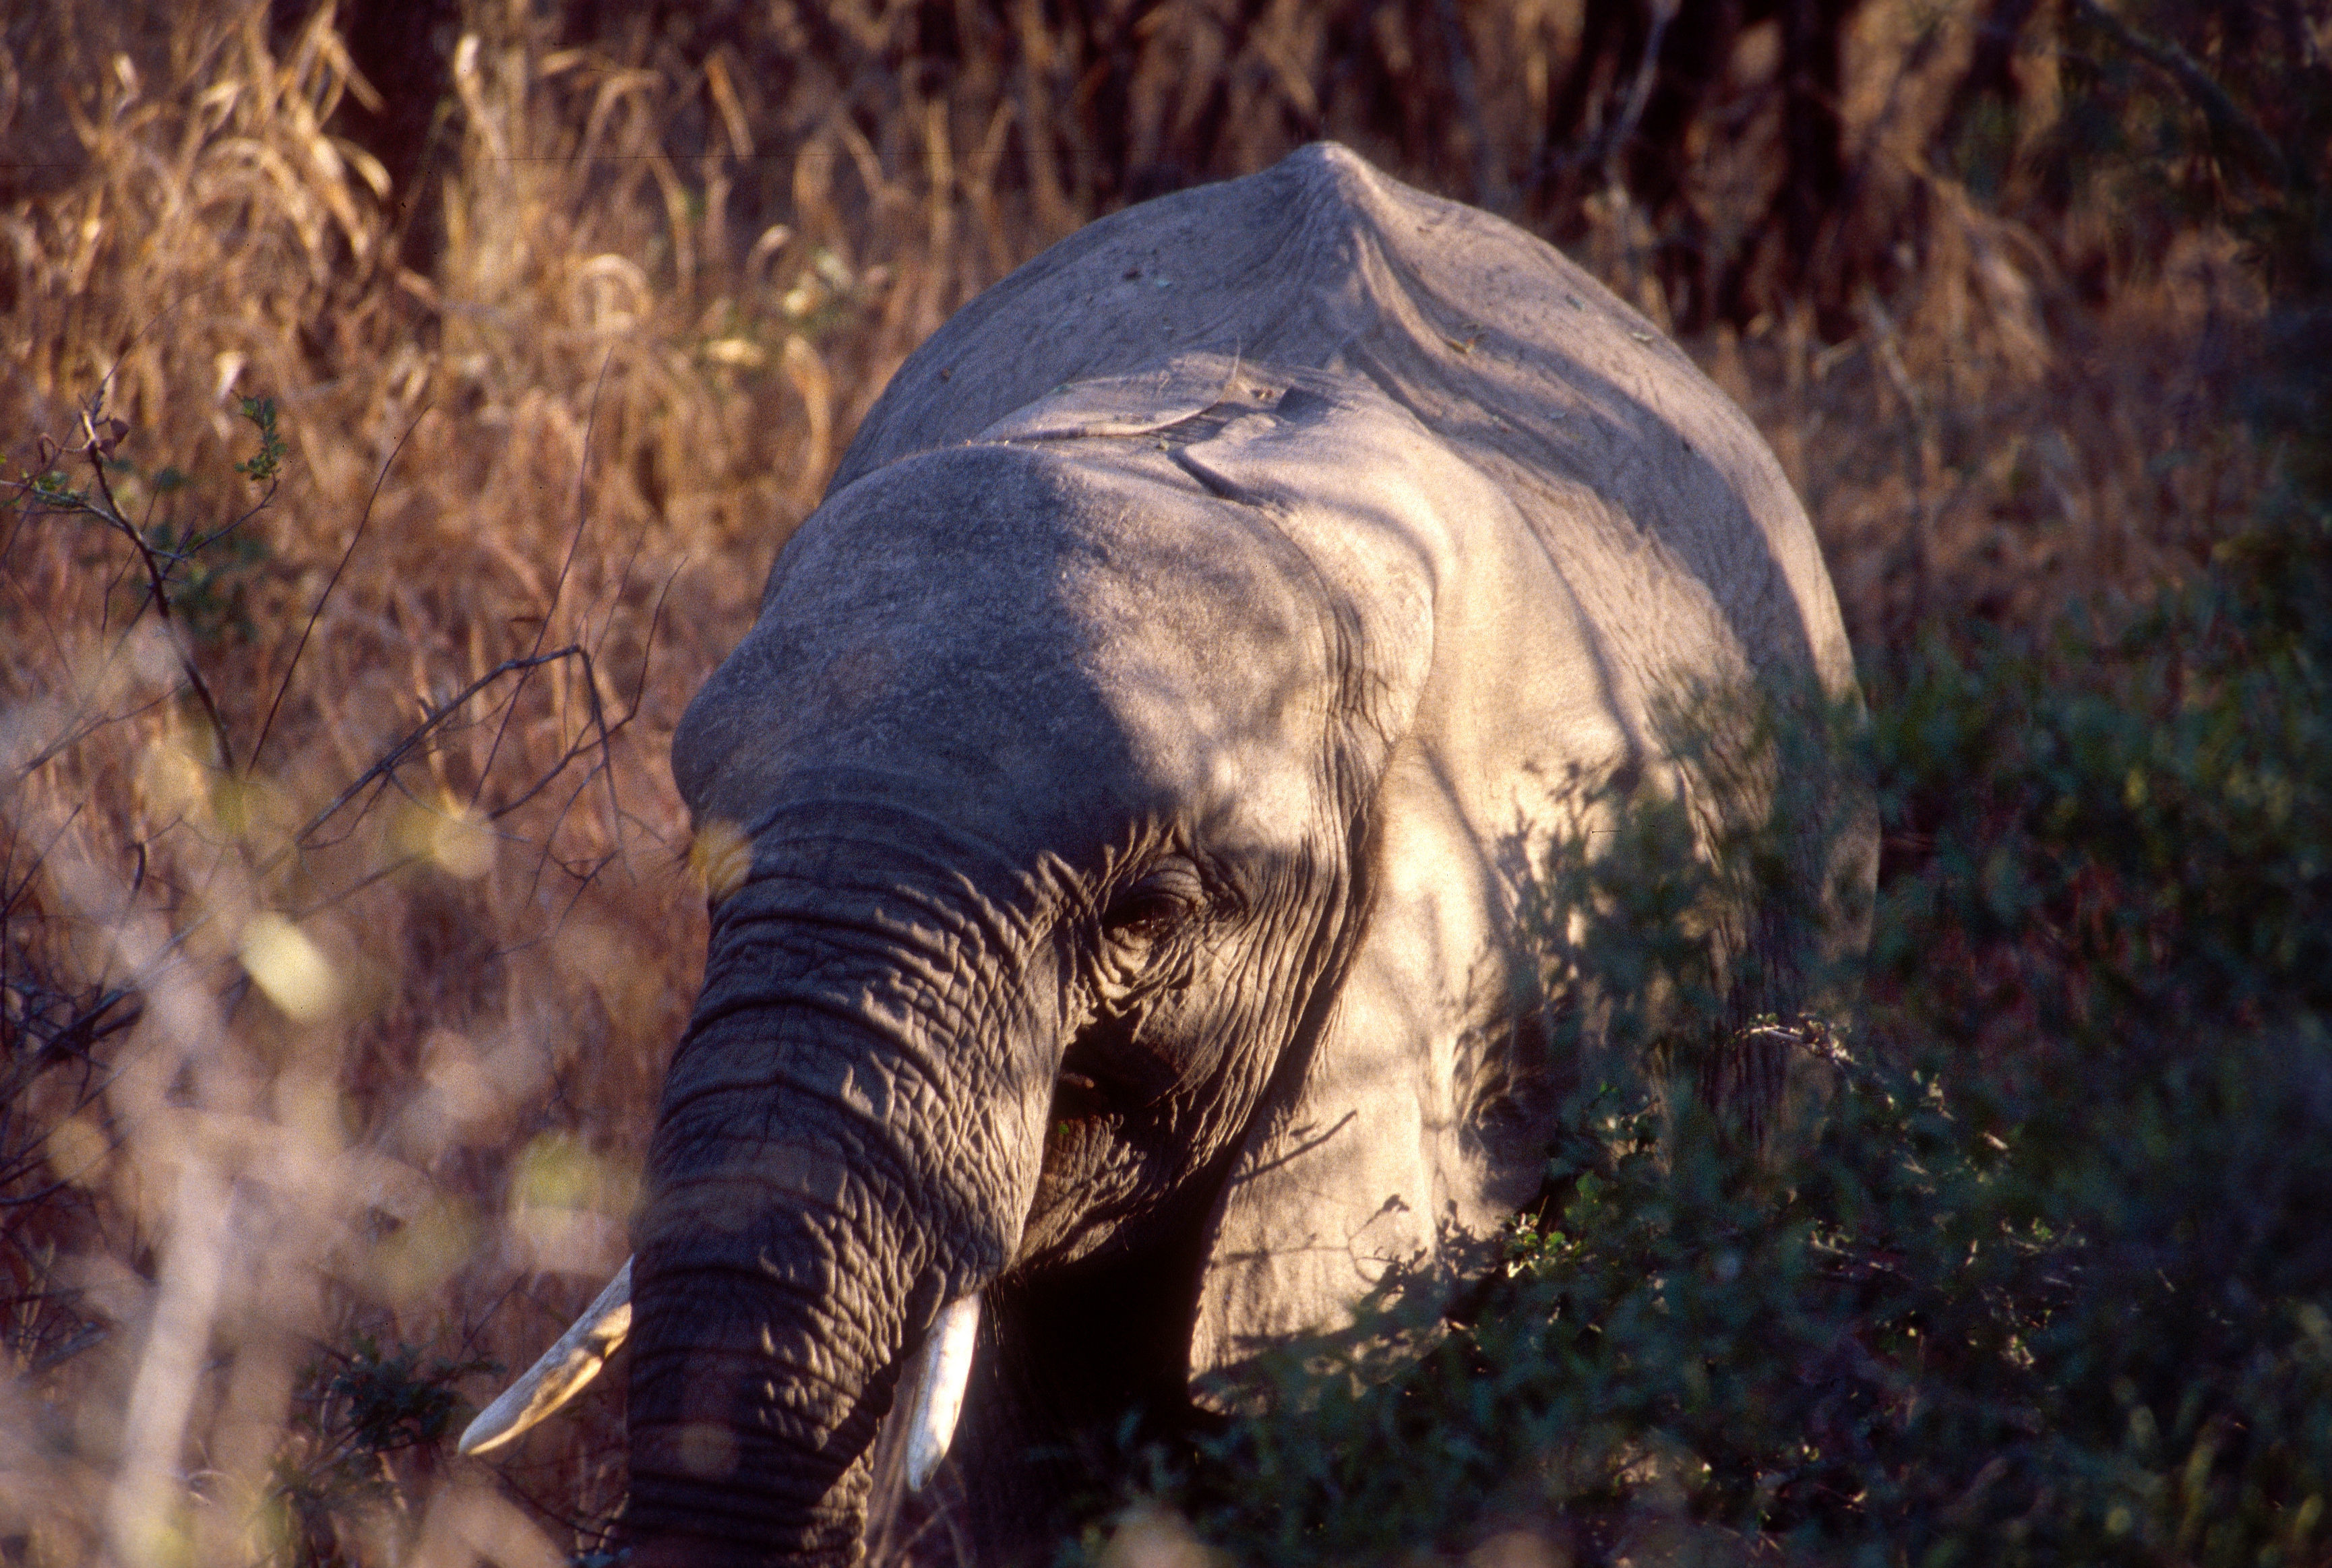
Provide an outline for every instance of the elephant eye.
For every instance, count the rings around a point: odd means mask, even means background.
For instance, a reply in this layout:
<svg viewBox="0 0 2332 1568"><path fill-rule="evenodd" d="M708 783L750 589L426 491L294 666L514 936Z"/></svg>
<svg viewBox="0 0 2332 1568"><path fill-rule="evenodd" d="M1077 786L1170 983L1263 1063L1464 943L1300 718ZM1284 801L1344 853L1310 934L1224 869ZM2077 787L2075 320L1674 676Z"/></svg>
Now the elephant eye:
<svg viewBox="0 0 2332 1568"><path fill-rule="evenodd" d="M1162 892L1136 892L1113 901L1102 915L1104 933L1119 942L1150 943L1167 934L1186 910L1182 901Z"/></svg>
<svg viewBox="0 0 2332 1568"><path fill-rule="evenodd" d="M1155 870L1113 899L1101 914L1101 928L1105 941L1120 950L1146 948L1159 942L1200 906L1204 892L1194 872L1183 865L1167 865Z"/></svg>

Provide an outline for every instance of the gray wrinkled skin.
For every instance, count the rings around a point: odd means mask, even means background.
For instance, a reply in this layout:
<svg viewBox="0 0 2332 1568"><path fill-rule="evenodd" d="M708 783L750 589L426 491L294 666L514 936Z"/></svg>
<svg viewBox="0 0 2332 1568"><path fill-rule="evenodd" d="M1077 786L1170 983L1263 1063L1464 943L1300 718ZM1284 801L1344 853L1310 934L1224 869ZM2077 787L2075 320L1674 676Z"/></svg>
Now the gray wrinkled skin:
<svg viewBox="0 0 2332 1568"><path fill-rule="evenodd" d="M695 698L675 739L674 771L699 825L733 823L751 838L751 875L715 909L703 996L670 1070L639 1223L630 1404L636 1563L849 1562L864 1531L872 1444L906 1362L943 1304L980 1289L989 1307L954 1458L975 1543L990 1561L1026 1557L1124 1410L1186 1409L1190 1390L1277 1337L1329 1326L1394 1262L1459 1271L1537 1180L1539 1153L1511 1049L1532 977L1510 951L1518 864L1561 821L1560 783L1612 776L1688 790L1658 744L1657 705L1688 686L1799 682L1846 698L1854 678L1836 604L1803 512L1746 419L1670 344L1552 248L1489 216L1398 186L1340 147L1314 146L1254 177L1170 196L1096 223L978 298L904 364L770 577L758 625ZM1872 846L1858 836L1837 861L1809 843L1802 875L1868 879Z"/></svg>

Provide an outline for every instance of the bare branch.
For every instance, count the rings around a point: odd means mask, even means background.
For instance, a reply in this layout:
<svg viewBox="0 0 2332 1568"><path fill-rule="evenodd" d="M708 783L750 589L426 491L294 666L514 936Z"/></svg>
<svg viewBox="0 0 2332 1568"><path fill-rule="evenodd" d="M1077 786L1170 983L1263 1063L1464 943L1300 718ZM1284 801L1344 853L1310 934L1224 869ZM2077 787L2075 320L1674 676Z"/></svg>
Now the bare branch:
<svg viewBox="0 0 2332 1568"><path fill-rule="evenodd" d="M358 522L337 566L317 598L292 655L252 751L252 761L254 768L267 741L298 664L323 608L350 561L367 529L382 487L396 460L429 406L425 406L399 438L381 467Z"/></svg>
<svg viewBox="0 0 2332 1568"><path fill-rule="evenodd" d="M589 451L601 390L614 353L612 348L603 360L588 410L577 479L577 521L550 598L538 626L530 657L539 655L554 617L588 519L586 504ZM474 806L483 789L516 709L517 699L524 685L523 675L501 722L470 802Z"/></svg>

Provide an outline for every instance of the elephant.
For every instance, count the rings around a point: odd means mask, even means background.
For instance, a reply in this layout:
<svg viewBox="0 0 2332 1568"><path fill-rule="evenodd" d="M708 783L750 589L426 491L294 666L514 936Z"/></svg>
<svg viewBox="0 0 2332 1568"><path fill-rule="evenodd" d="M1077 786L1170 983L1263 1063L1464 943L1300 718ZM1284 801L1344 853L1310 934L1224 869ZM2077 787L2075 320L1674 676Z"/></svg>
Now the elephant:
<svg viewBox="0 0 2332 1568"><path fill-rule="evenodd" d="M1547 244L1495 216L1406 187L1339 145L1315 144L1253 176L1167 196L1094 222L982 292L908 358L866 416L822 501L778 553L751 632L705 682L675 730L672 769L697 829L741 846L734 884L715 888L702 994L671 1062L648 1155L628 1276L465 1447L551 1403L629 1330L627 1535L636 1564L848 1563L862 1550L878 1431L899 1400L918 1481L947 1453L983 1562L1040 1556L1092 1450L1128 1413L1223 1406L1260 1350L1334 1326L1394 1267L1462 1282L1540 1182L1546 1153L1523 1064L1550 998L1517 931L1531 854L1604 807L1564 781L1609 779L1683 798L1696 787L1658 717L1686 689L1807 690L1850 705L1856 677L1838 606L1807 516L1748 418L1642 317ZM1790 1012L1813 949L1860 941L1848 907L1830 931L1744 913L1766 986L1741 1012ZM1876 837L1852 821L1845 833L1792 829L1792 875L1824 909L1869 886Z"/></svg>

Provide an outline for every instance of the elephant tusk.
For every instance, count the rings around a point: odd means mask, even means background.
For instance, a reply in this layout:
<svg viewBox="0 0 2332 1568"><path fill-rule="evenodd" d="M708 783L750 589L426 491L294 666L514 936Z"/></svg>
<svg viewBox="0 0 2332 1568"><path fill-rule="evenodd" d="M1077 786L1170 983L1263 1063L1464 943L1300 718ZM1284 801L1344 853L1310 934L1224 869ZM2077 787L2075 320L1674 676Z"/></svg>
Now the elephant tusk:
<svg viewBox="0 0 2332 1568"><path fill-rule="evenodd" d="M626 1337L633 1319L630 1300L632 1261L628 1258L615 1277L571 1327L519 1380L479 1414L461 1436L456 1448L464 1455L483 1453L509 1442L560 1409L588 1385Z"/></svg>
<svg viewBox="0 0 2332 1568"><path fill-rule="evenodd" d="M948 1451L961 1408L972 1362L980 1315L980 1298L976 1292L951 1304L941 1312L921 1352L916 1401L912 1415L907 1450L907 1480L910 1490L920 1492Z"/></svg>

